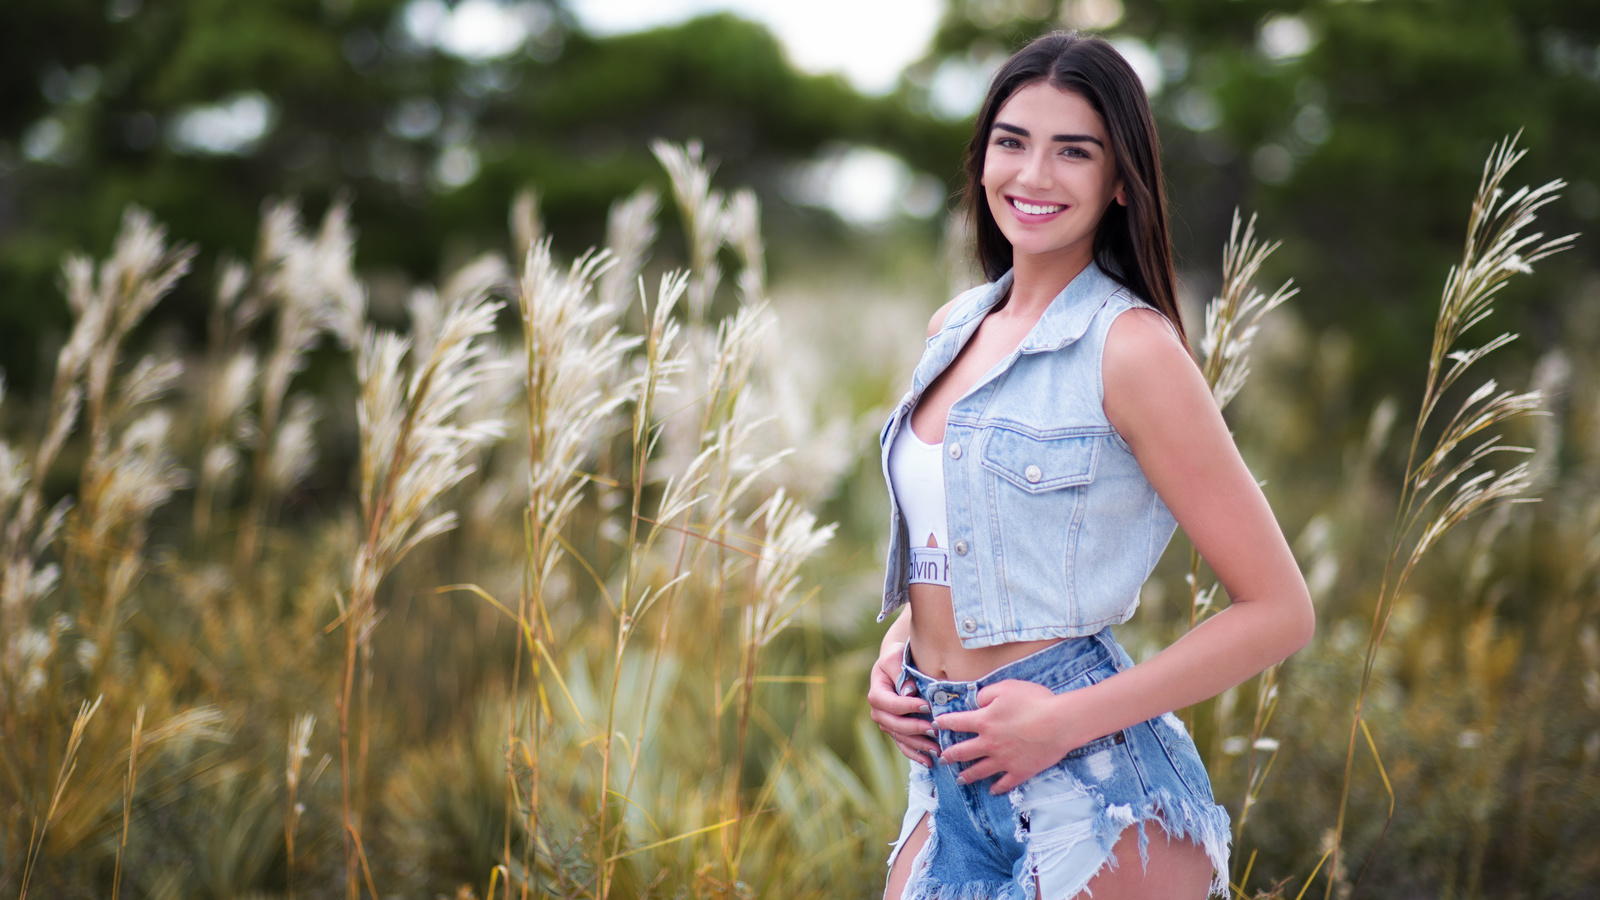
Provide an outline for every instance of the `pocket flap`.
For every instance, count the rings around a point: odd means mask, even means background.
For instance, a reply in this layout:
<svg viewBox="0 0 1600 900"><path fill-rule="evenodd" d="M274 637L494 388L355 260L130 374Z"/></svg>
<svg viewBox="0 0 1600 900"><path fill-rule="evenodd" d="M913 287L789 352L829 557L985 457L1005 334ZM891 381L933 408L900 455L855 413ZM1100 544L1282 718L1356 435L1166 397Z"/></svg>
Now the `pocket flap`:
<svg viewBox="0 0 1600 900"><path fill-rule="evenodd" d="M1092 481L1096 459L1101 441L1099 435L1078 435L1046 439L1040 439L1006 429L995 429L987 436L982 459L983 466L1026 492L1035 493L1088 484Z"/></svg>

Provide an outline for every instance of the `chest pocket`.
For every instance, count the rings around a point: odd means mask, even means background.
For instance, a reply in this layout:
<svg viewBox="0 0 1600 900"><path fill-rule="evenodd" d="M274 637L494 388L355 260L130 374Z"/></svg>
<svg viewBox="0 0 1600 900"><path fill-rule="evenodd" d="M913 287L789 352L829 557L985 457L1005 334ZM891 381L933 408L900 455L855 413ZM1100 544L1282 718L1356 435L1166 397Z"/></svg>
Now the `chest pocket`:
<svg viewBox="0 0 1600 900"><path fill-rule="evenodd" d="M1041 439L1003 428L996 428L988 435L982 458L983 467L1023 491L1033 495L1065 488L1086 485L1092 481L1102 436L1093 434Z"/></svg>

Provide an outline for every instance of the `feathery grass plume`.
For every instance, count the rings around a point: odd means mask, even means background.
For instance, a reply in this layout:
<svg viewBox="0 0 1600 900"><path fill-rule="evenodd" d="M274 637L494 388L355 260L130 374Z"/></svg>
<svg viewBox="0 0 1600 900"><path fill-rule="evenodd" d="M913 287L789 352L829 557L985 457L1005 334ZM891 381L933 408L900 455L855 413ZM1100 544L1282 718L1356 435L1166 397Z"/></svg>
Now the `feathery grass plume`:
<svg viewBox="0 0 1600 900"><path fill-rule="evenodd" d="M1240 213L1236 208L1224 253L1222 293L1208 304L1205 314L1205 331L1201 344L1204 361L1203 371L1219 408L1225 408L1242 387L1250 372L1248 354L1263 316L1298 293L1290 278L1269 297L1256 290L1253 283L1263 263L1282 243L1261 244L1256 238L1254 213L1240 236Z"/></svg>
<svg viewBox="0 0 1600 900"><path fill-rule="evenodd" d="M1236 208L1223 254L1221 293L1206 305L1204 334L1200 342L1202 373L1219 409L1225 409L1242 388L1250 373L1249 351L1265 315L1298 293L1290 278L1268 297L1253 285L1264 262L1281 244L1257 239L1254 213L1241 231L1241 214ZM1268 771L1257 767L1257 750L1267 742L1277 743L1263 734L1276 703L1278 666L1271 666L1259 676L1255 685L1255 712L1248 740L1249 754L1240 814L1235 821L1235 846L1242 846L1244 824ZM1189 589L1188 626L1191 631L1202 617L1212 609L1220 584L1201 585L1200 554L1191 547L1185 581ZM1215 721L1214 734L1227 734L1234 692L1204 705ZM1242 890L1249 877L1249 864L1240 853L1234 854L1235 865L1244 867L1237 880ZM1181 712L1192 732L1197 710L1192 707ZM1229 742L1244 742L1232 737Z"/></svg>
<svg viewBox="0 0 1600 900"><path fill-rule="evenodd" d="M1219 408L1224 409L1242 387L1250 372L1248 355L1263 316L1298 292L1289 279L1269 297L1260 293L1253 285L1262 263L1279 247L1281 242L1261 243L1255 238L1255 214L1240 235L1240 212L1235 209L1228 241L1224 249L1222 291L1209 302L1205 312L1205 332L1201 341L1202 373ZM1190 590L1189 628L1193 629L1202 615L1210 609L1218 586L1202 588L1199 579L1200 558L1197 552L1191 548L1189 570L1186 580Z"/></svg>
<svg viewBox="0 0 1600 900"><path fill-rule="evenodd" d="M260 359L246 341L249 332L264 310L260 292L246 289L251 285L251 269L239 260L226 257L219 262L208 326L206 360L198 392L203 397L200 436L200 463L193 514L194 534L202 542L209 538L218 493L230 490L240 459L240 444L250 439L253 423L249 417L249 404L255 393Z"/></svg>
<svg viewBox="0 0 1600 900"><path fill-rule="evenodd" d="M742 187L729 198L723 216L723 224L725 239L738 255L741 267L736 280L742 302L748 305L763 301L766 297L766 280L764 247L760 231L760 215L759 202L752 190Z"/></svg>
<svg viewBox="0 0 1600 900"><path fill-rule="evenodd" d="M607 215L606 247L615 263L600 274L597 291L600 305L620 313L627 307L657 234L656 218L660 210L660 198L656 191L647 187L637 191L627 199L613 203Z"/></svg>
<svg viewBox="0 0 1600 900"><path fill-rule="evenodd" d="M347 894L353 900L359 895L357 864L375 896L361 842L359 815L352 793L363 773L351 767L349 725L358 657L366 658L377 619L377 590L384 577L417 545L454 527L455 512L428 514L438 498L474 470L467 455L503 434L499 421L462 422L459 415L480 385L493 376L497 362L487 358L486 336L492 333L500 305L479 294L465 297L447 310L429 355L412 354L409 340L371 327L357 348L356 365L360 393L357 410L360 435L360 496L364 537L353 565L348 597L338 598L345 641L338 703ZM360 735L364 749L367 729L363 725Z"/></svg>
<svg viewBox="0 0 1600 900"><path fill-rule="evenodd" d="M637 387L637 377L620 377L627 353L640 342L621 335L613 324L617 311L593 299L595 281L612 261L607 253L585 255L564 272L557 267L548 239L536 242L525 255L518 293L523 335L528 467L528 500L523 519L527 560L518 618L520 633L511 697L517 697L523 655L526 651L535 699L544 696L543 674L554 637L549 631L548 586L565 550L562 534L588 480L580 467L594 451L599 432ZM538 762L542 727L540 704L513 705L507 719L507 816L526 802L523 824L529 837L521 871L533 872L528 856L539 834L540 787ZM519 784L509 756L521 749L533 760L526 785ZM527 710L532 747L519 747L517 709ZM511 823L506 822L503 865L511 866Z"/></svg>
<svg viewBox="0 0 1600 900"><path fill-rule="evenodd" d="M286 865L289 897L293 898L295 891L296 861L296 832L305 808L298 795L304 760L310 756L309 743L315 727L315 715L310 713L303 713L295 718L290 730L286 753L285 779L286 789L286 805L284 817L284 838L287 857Z"/></svg>
<svg viewBox="0 0 1600 900"><path fill-rule="evenodd" d="M19 634L26 607L55 587L55 570L40 561L66 518L67 500L41 518L43 484L87 401L92 453L99 453L108 443L105 406L123 341L149 310L186 273L195 248L166 244L165 231L142 208L127 208L110 257L98 268L86 256L70 254L63 264L63 286L75 323L58 356L46 422L31 459L23 465L14 453L14 481L20 485L0 543L0 624L7 635ZM142 392L159 386L162 373L146 369L138 381L145 383Z"/></svg>
<svg viewBox="0 0 1600 900"><path fill-rule="evenodd" d="M261 303L275 315L273 342L260 371L250 498L236 547L236 564L242 569L256 558L260 529L270 521L283 486L274 476L300 467L274 460L278 449L304 453L308 447L295 442L279 443L278 436L291 378L305 366L306 356L323 334L332 334L345 348L357 345L366 313L365 291L353 272L353 242L348 206L340 201L329 208L315 237L304 234L296 207L288 201L271 204L264 211L257 253L256 276Z"/></svg>
<svg viewBox="0 0 1600 900"><path fill-rule="evenodd" d="M1401 593L1420 560L1448 531L1473 514L1503 502L1518 502L1530 484L1531 472L1525 461L1498 472L1481 465L1491 455L1504 452L1529 453L1530 449L1500 444L1500 435L1490 436L1468 450L1463 447L1472 438L1517 416L1538 410L1543 399L1537 390L1522 393L1500 390L1492 378L1470 394L1429 447L1424 443L1430 422L1445 394L1473 364L1517 337L1505 332L1474 348L1456 349L1466 331L1490 316L1494 297L1515 274L1532 274L1532 264L1569 247L1575 235L1546 239L1541 232L1526 233L1541 208L1555 200L1566 183L1556 179L1537 188L1522 187L1507 196L1501 184L1526 151L1516 149L1517 135L1500 141L1490 153L1470 212L1462 261L1448 272L1436 322L1420 407L1407 456L1389 557L1374 605L1367 648L1353 716L1333 840L1332 869L1338 869L1358 736L1366 732L1363 713L1379 648ZM1330 877L1325 894L1331 898L1335 880Z"/></svg>
<svg viewBox="0 0 1600 900"><path fill-rule="evenodd" d="M1220 294L1209 302L1205 311L1205 332L1201 340L1202 372L1219 409L1224 409L1243 386L1250 372L1249 352L1264 315L1298 293L1290 278L1269 297L1255 289L1254 282L1263 263L1282 242L1260 243L1255 234L1256 215L1252 216L1240 234L1241 215L1236 208L1223 257L1223 280ZM1200 559L1197 552L1191 548L1189 571L1186 581L1190 589L1189 628L1193 629L1200 617L1210 610L1218 586L1202 589L1199 580Z"/></svg>
<svg viewBox="0 0 1600 900"><path fill-rule="evenodd" d="M601 770L595 862L598 875L597 897L607 898L613 885L612 877L618 855L615 848L623 835L620 828L612 845L609 825L611 798L605 787L610 784L616 735L617 692L626 649L639 615L665 591L682 582L675 576L663 586L645 584L648 553L664 522L688 512L693 489L685 490L684 485L699 481L693 473L668 483L653 525L641 539L639 528L647 480L647 464L660 439L661 425L657 421L657 401L662 394L674 391L673 379L684 372L683 346L679 340L681 329L673 314L688 289L689 274L679 271L662 276L653 308L645 308L647 327L643 342L643 370L634 382L631 460L631 505L622 588L614 603L616 626L614 639L611 689L606 706L605 729L598 741L601 758ZM648 297L641 287L641 302L648 305Z"/></svg>
<svg viewBox="0 0 1600 900"><path fill-rule="evenodd" d="M652 151L669 175L675 198L685 218L685 231L689 242L691 278L688 289L687 309L690 324L702 324L722 278L722 271L716 256L726 237L726 215L722 192L709 188L714 166L704 161L702 145L695 140L681 147L659 139L651 143Z"/></svg>
<svg viewBox="0 0 1600 900"><path fill-rule="evenodd" d="M101 704L103 697L97 697L92 704L88 700L83 701L74 720L55 782L50 801L42 822L35 818L23 869L19 900L26 900L30 877L39 852L42 848L46 834L59 809L68 784L77 767L77 756L83 741L86 728Z"/></svg>
<svg viewBox="0 0 1600 900"><path fill-rule="evenodd" d="M525 187L516 193L509 214L509 222L515 258L519 260L526 259L528 255L544 236L544 231L540 216L539 192L531 187Z"/></svg>
<svg viewBox="0 0 1600 900"><path fill-rule="evenodd" d="M205 540L210 532L218 496L229 491L237 474L240 460L240 442L249 439L253 425L248 416L249 401L256 389L259 361L255 353L247 348L242 349L209 367L209 376L204 381L204 407L201 431L202 439L201 462L197 479L193 529L196 537Z"/></svg>
<svg viewBox="0 0 1600 900"><path fill-rule="evenodd" d="M131 816L131 810L137 782L138 764L138 755L143 727L145 708L141 705L137 710L131 732L129 751L128 773L124 785L122 811L122 826L117 847L112 889L112 900L117 900L119 895Z"/></svg>
<svg viewBox="0 0 1600 900"><path fill-rule="evenodd" d="M830 541L836 529L834 524L818 527L815 515L788 498L780 487L746 522L747 527L760 520L763 537L759 559L753 576L749 600L741 614L742 654L741 688L745 709L740 718L741 747L749 716L760 653L786 625L795 608L795 591L799 584L798 568Z"/></svg>
<svg viewBox="0 0 1600 900"><path fill-rule="evenodd" d="M69 544L77 558L90 599L80 617L86 627L94 627L101 659L107 659L120 624L118 611L144 568L148 521L155 510L169 500L175 491L188 485L188 476L168 447L173 415L163 408L146 413L122 429L114 446L92 453L85 465L80 480L81 502L72 515Z"/></svg>

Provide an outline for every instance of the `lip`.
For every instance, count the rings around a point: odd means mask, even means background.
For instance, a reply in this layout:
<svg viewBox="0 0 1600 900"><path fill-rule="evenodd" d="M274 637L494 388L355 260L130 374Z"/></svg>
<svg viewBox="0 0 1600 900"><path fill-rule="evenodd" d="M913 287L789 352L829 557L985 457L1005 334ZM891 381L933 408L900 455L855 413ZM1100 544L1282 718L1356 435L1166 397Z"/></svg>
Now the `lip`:
<svg viewBox="0 0 1600 900"><path fill-rule="evenodd" d="M1024 222L1043 222L1048 221L1067 211L1070 207L1064 204L1037 201L1012 195L1006 195L1005 199L1013 214L1020 220ZM1059 207L1052 212L1046 213L1033 213L1025 211L1017 205L1020 203L1035 207Z"/></svg>

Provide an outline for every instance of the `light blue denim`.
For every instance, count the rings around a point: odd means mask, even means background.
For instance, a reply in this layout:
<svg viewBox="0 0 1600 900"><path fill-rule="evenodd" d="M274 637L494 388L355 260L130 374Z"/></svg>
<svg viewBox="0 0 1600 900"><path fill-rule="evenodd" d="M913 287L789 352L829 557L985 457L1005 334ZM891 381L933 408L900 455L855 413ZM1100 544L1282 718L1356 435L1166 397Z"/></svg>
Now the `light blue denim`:
<svg viewBox="0 0 1600 900"><path fill-rule="evenodd" d="M1066 900L1079 894L1104 867L1118 864L1111 851L1126 827L1138 826L1141 864L1148 862L1146 821L1158 821L1167 839L1192 841L1206 852L1214 868L1212 894L1227 895L1229 816L1214 800L1204 767L1183 724L1170 713L1087 743L1006 794L990 793L995 777L964 785L955 780L967 763L911 766L908 809L888 862L891 869L903 845L925 813L930 816L927 840L913 861L902 900ZM1029 680L1061 693L1095 684L1133 665L1108 628L1092 636L1062 641L968 683L937 680L917 670L908 650L897 687L903 695L919 694L932 707L932 716L977 708L977 694L983 687L1008 679ZM942 750L974 735L940 729L937 739Z"/></svg>
<svg viewBox="0 0 1600 900"><path fill-rule="evenodd" d="M1128 620L1137 605L1139 590L1170 539L1176 523L1104 413L1101 362L1106 335L1117 314L1145 304L1091 263L1055 298L1021 344L952 405L945 430L943 463L949 531L951 588L955 622L963 647L978 648L1019 641L1086 636ZM957 299L940 331L931 338L912 378L911 389L894 410L880 436L886 481L888 450L926 388L945 370L1012 284L1009 272L997 282L970 290ZM891 536L880 622L907 601L909 539L891 488Z"/></svg>

